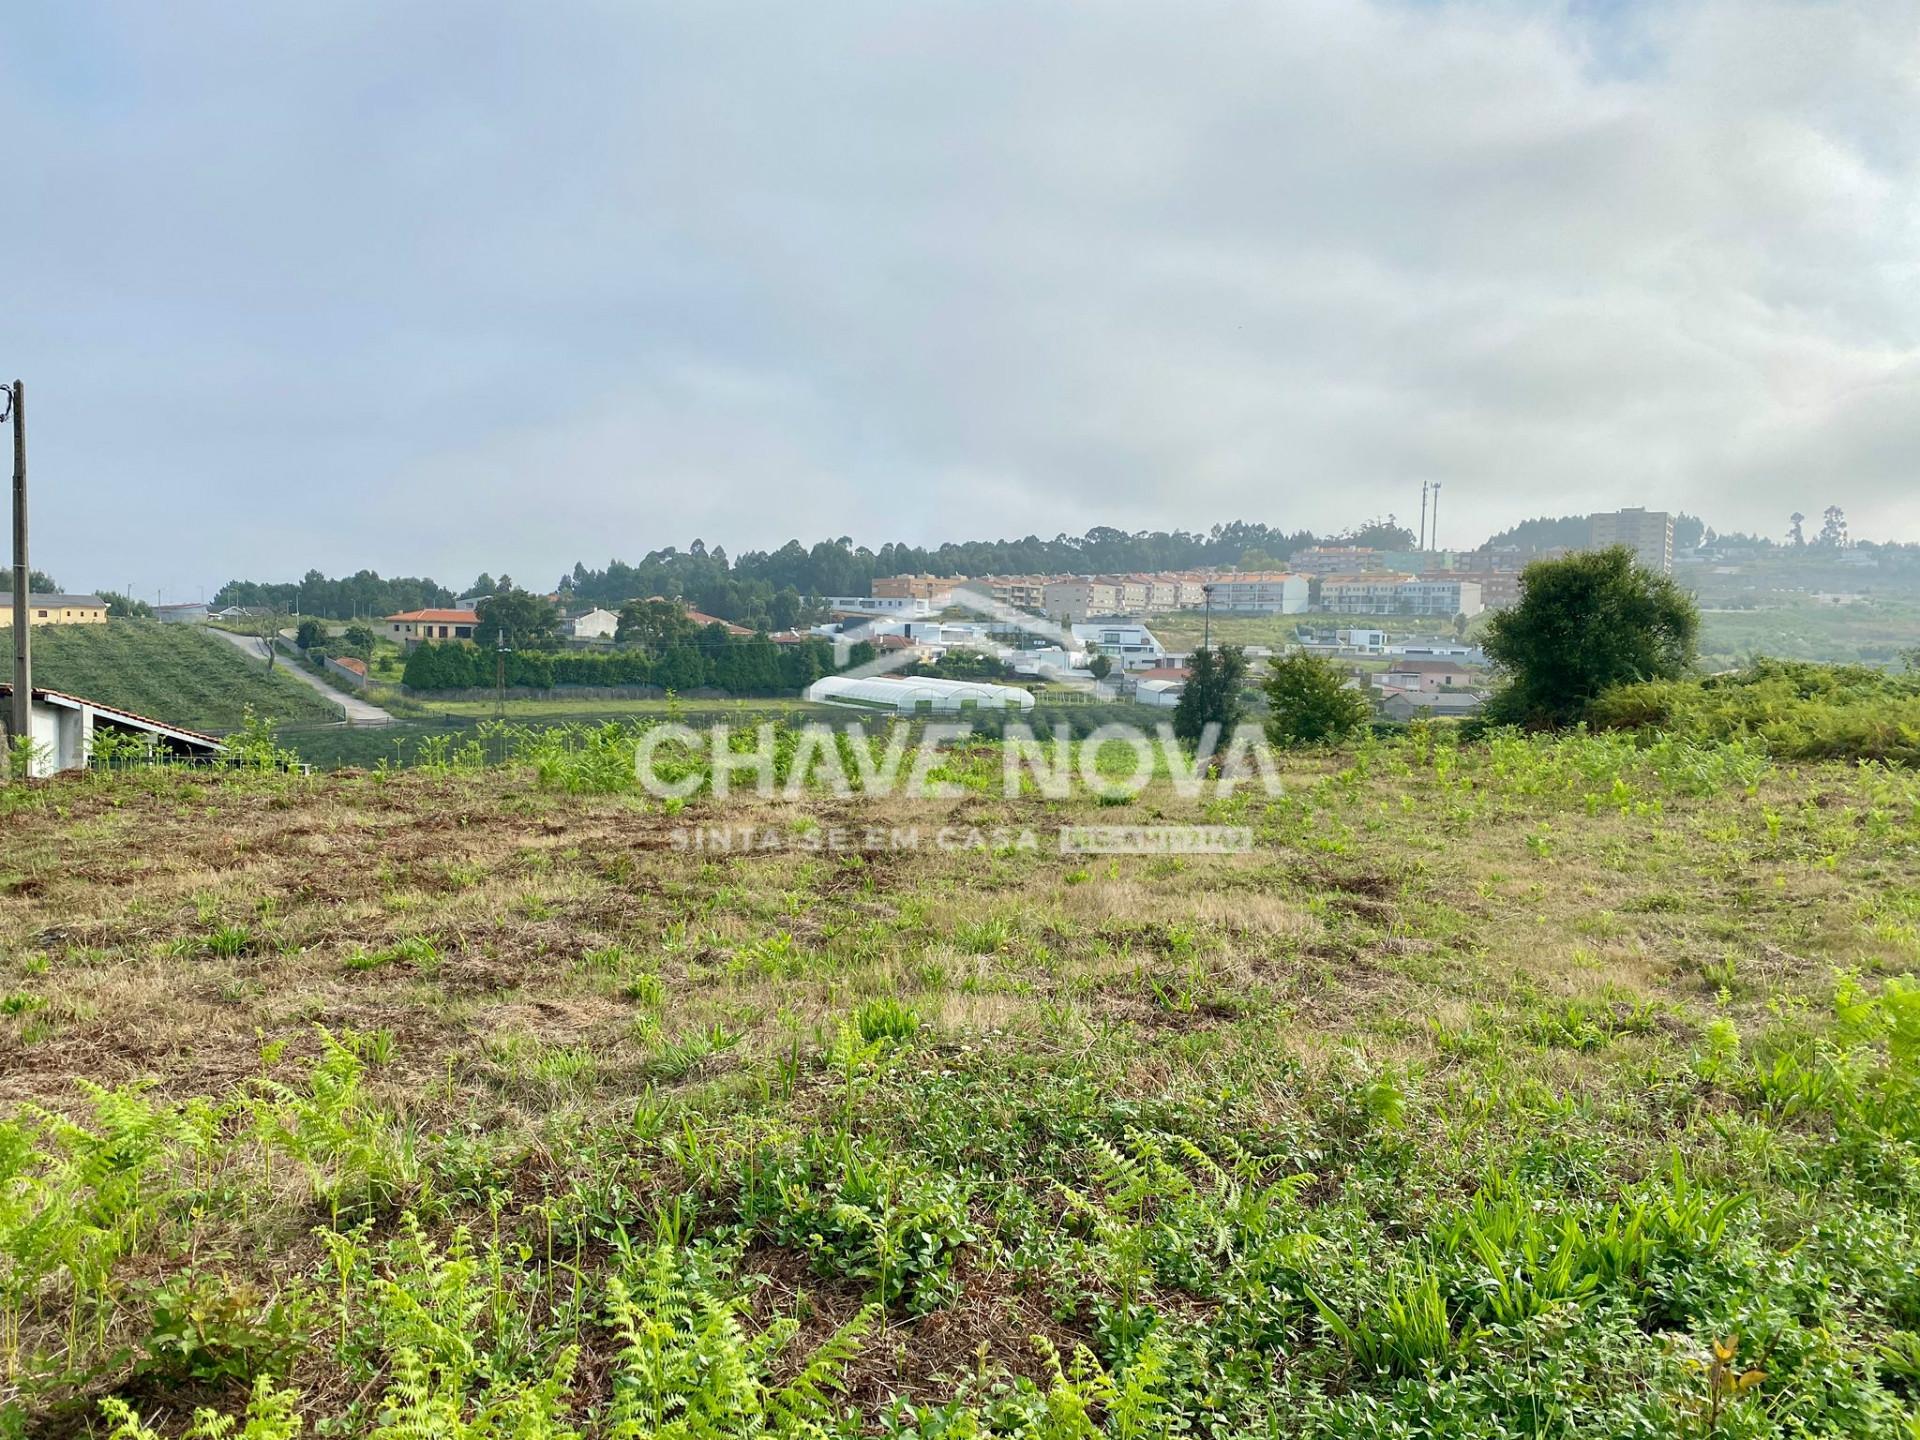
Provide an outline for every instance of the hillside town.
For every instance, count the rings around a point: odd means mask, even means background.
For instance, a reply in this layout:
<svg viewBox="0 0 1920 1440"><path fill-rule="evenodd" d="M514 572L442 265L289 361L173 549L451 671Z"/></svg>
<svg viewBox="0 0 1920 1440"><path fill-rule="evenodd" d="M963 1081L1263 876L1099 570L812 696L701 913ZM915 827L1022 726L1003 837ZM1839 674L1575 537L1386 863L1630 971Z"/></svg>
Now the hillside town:
<svg viewBox="0 0 1920 1440"><path fill-rule="evenodd" d="M112 708L217 737L253 708L304 724L389 729L384 745L404 755L438 728L540 707L557 722L624 715L634 706L737 703L906 715L1031 712L1040 726L1095 705L1171 716L1188 692L1196 652L1225 644L1240 658L1249 701L1292 656L1312 658L1381 726L1481 716L1499 680L1484 642L1492 619L1519 603L1529 563L1620 548L1648 575L1676 578L1714 626L1777 625L1782 606L1821 621L1813 637L1861 632L1860 657L1896 666L1907 651L1901 621L1917 571L1903 548L1852 540L1836 506L1810 534L1795 513L1785 543L1717 534L1695 516L1638 508L1523 522L1468 551L1436 547L1424 503L1418 535L1387 519L1286 546L1273 528L1236 522L1205 533L1089 531L1086 537L861 549L844 540L729 559L717 546L651 552L640 567L575 568L542 593L484 573L463 591L367 571L332 581L315 570L293 584L230 581L209 600L142 603L123 593L69 594L37 571L23 610L31 627L100 635L101 645L53 647L50 673L103 715ZM324 763L377 753L366 743L314 731L298 742ZM1016 571L979 561L1023 555L1080 559L1078 566ZM1187 564L1094 566L1084 561L1184 553ZM265 671L236 686L213 679L221 666L251 662ZM194 674L206 696L187 700L156 677ZM185 630L216 639L212 653L161 641ZM76 750L49 743L49 763Z"/></svg>
<svg viewBox="0 0 1920 1440"><path fill-rule="evenodd" d="M1485 698L1485 653L1465 639L1470 621L1518 601L1521 568L1542 552L1492 544L1470 551L1321 543L1295 550L1281 568L1212 567L1174 571L953 576L907 573L874 577L867 593L814 597L812 623L766 632L776 646L829 645L833 672L847 668L857 650L870 651L879 673L862 679L827 673L805 687L806 698L824 704L922 713L971 707L1028 708L1033 684L1080 690L1096 698L1169 708L1177 705L1188 676L1188 648L1165 642L1154 628L1173 617L1200 615L1205 636L1213 619L1302 616L1403 620L1417 627L1407 634L1354 625L1313 628L1305 619L1290 633L1243 647L1257 668L1279 650L1298 648L1349 664L1350 685L1366 694L1382 719L1471 715ZM1674 518L1665 512L1630 509L1588 517L1590 546L1626 545L1644 567L1668 575L1674 564ZM385 615L382 634L401 649L472 641L481 624L481 594L447 607L427 607ZM568 596L558 590L546 598L566 610L559 627L566 643L590 649L621 643L621 613L602 605L567 607ZM692 626L747 638L755 631L683 605ZM934 673L967 656L982 672L961 677Z"/></svg>

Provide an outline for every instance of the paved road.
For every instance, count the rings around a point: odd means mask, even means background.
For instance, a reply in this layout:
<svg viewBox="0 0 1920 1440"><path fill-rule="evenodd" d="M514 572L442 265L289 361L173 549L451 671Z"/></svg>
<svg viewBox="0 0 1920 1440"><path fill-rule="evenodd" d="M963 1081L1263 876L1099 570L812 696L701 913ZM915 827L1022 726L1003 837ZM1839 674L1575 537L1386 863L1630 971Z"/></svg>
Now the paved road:
<svg viewBox="0 0 1920 1440"><path fill-rule="evenodd" d="M381 725L393 723L395 717L383 709L361 698L335 688L282 655L276 662L275 668L310 686L344 711L351 725ZM268 655L268 642L260 637L246 636L209 626L209 632L231 642L264 665Z"/></svg>

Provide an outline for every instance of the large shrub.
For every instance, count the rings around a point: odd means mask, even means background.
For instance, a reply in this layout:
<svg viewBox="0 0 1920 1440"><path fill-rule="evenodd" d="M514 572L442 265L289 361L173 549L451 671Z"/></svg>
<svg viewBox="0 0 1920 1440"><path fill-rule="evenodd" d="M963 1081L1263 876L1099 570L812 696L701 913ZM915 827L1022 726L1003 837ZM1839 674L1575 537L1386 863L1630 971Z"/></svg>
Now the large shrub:
<svg viewBox="0 0 1920 1440"><path fill-rule="evenodd" d="M1300 650L1272 659L1263 688L1270 709L1265 728L1269 741L1279 746L1326 744L1344 740L1368 724L1373 714L1368 697L1349 686L1347 673L1327 658Z"/></svg>
<svg viewBox="0 0 1920 1440"><path fill-rule="evenodd" d="M1531 563L1523 573L1520 603L1495 615L1486 629L1485 649L1503 674L1504 682L1488 706L1489 719L1507 723L1557 726L1579 721L1602 692L1619 685L1683 678L1695 660L1699 618L1693 599L1668 577L1640 567L1625 546Z"/></svg>

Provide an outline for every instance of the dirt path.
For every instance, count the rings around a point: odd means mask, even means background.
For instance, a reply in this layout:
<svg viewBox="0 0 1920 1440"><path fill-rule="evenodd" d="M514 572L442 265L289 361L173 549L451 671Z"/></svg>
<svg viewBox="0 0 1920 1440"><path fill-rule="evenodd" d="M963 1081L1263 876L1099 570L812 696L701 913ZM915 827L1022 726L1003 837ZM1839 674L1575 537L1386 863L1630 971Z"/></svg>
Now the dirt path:
<svg viewBox="0 0 1920 1440"><path fill-rule="evenodd" d="M275 666L313 688L325 698L342 709L349 723L353 725L383 725L395 722L391 713L365 700L333 687L286 658L282 656ZM264 662L268 656L267 641L259 637L245 636L214 627L208 627L209 631L234 644L252 657Z"/></svg>

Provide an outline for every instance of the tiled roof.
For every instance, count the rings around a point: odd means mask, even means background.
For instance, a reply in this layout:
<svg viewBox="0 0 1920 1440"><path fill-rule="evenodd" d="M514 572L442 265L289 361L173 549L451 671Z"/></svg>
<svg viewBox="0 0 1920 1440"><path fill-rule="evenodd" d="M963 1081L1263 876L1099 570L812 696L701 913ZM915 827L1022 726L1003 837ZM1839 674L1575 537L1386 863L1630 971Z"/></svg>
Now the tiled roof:
<svg viewBox="0 0 1920 1440"><path fill-rule="evenodd" d="M28 598L29 606L39 608L106 608L107 602L97 595L85 594L43 594L30 592ZM0 592L0 608L12 607L13 599L12 592Z"/></svg>

